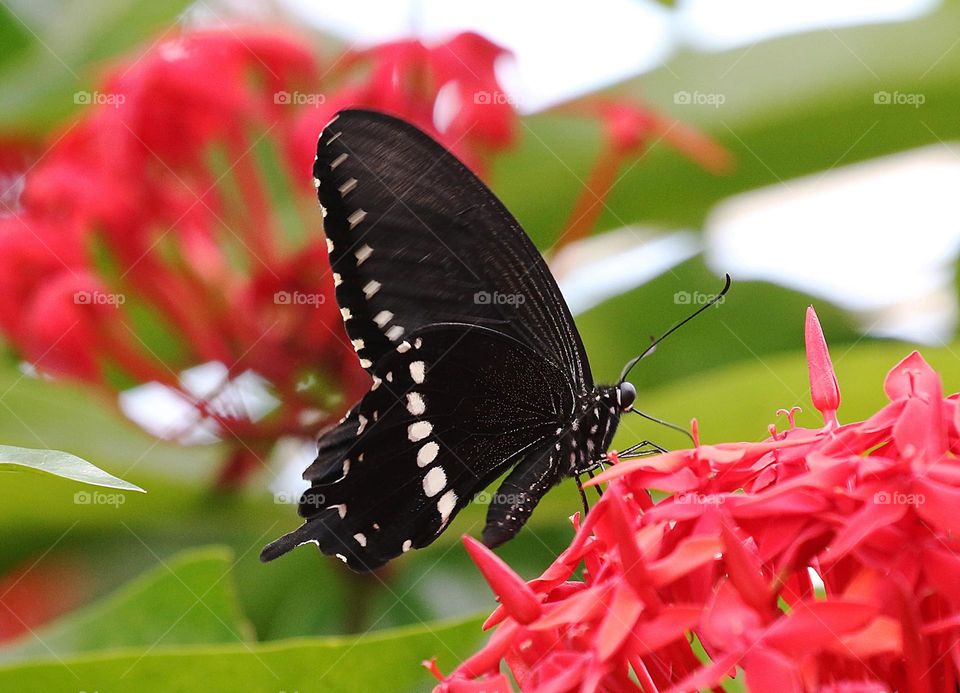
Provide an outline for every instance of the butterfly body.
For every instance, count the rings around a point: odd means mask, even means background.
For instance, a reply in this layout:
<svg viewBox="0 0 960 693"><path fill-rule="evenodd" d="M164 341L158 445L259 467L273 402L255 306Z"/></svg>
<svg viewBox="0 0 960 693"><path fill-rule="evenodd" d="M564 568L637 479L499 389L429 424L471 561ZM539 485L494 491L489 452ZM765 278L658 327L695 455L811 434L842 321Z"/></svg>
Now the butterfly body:
<svg viewBox="0 0 960 693"><path fill-rule="evenodd" d="M320 437L317 458L303 475L311 485L298 507L305 524L266 547L261 557L268 561L303 543L316 543L323 553L338 556L354 570L371 570L407 551L430 544L480 491L508 471L488 510L483 540L493 547L517 534L542 496L562 479L595 469L604 458L621 416L636 396L632 385L595 386L577 329L549 269L520 226L476 176L426 134L395 118L366 111L343 111L321 133L314 170L337 299L349 339L371 380L370 390L339 423Z"/></svg>

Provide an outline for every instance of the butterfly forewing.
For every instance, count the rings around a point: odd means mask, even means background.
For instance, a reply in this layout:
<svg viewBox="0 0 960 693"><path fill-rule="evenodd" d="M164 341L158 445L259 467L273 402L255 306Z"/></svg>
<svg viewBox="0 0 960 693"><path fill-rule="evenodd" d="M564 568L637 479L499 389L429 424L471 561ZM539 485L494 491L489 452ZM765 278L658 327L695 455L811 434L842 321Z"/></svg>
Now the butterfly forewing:
<svg viewBox="0 0 960 693"><path fill-rule="evenodd" d="M337 293L346 328L364 367L368 368L414 330L429 324L456 322L485 326L510 334L568 372L571 380L584 388L593 385L582 343L558 288L542 258L514 218L478 178L440 145L408 123L379 113L351 110L339 113L320 134L314 170Z"/></svg>

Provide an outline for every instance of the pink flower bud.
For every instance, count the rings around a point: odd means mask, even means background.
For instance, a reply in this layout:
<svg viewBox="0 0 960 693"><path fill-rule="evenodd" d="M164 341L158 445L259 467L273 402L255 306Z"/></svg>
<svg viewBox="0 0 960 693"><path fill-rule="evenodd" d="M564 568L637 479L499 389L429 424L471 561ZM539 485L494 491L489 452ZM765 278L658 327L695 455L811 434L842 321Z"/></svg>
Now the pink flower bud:
<svg viewBox="0 0 960 693"><path fill-rule="evenodd" d="M838 425L836 412L840 404L840 391L824 336L814 308L810 306L807 310L805 328L805 340L812 400L815 407L823 414L826 425L832 428Z"/></svg>

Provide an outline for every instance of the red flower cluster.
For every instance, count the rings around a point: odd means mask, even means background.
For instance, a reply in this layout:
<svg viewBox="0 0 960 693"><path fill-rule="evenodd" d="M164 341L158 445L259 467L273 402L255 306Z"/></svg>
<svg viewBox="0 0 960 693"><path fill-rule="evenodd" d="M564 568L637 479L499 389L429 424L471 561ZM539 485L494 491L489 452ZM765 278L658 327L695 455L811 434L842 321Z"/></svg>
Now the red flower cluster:
<svg viewBox="0 0 960 693"><path fill-rule="evenodd" d="M326 250L318 233L309 179L312 143L304 134L323 119L316 99L291 102L290 90L317 82L318 69L311 54L299 43L276 34L214 32L192 33L157 45L132 62L117 67L98 92L85 94L88 112L62 133L29 173L18 211L0 219L0 328L27 360L43 372L79 379L114 393L146 381L165 385L195 409L198 418L238 445L228 477L250 471L277 435L299 431L342 409L347 399L330 397L363 386L343 334L329 279L325 276ZM255 420L240 406L217 405L215 399L238 375L253 372L281 393L283 406L266 420ZM205 394L186 387L181 376L184 369L211 362L222 364L223 383Z"/></svg>
<svg viewBox="0 0 960 693"><path fill-rule="evenodd" d="M366 379L342 330L309 174L317 133L334 112L347 107L369 107L393 113L424 128L482 173L490 159L512 145L518 116L497 80L494 65L505 50L476 34L465 33L437 45L400 41L344 54L323 69L302 42L280 34L232 29L189 33L153 46L136 59L117 66L98 92L82 94L86 112L60 134L27 176L23 194L0 215L0 329L24 358L42 372L85 381L111 395L145 383L160 383L191 415L162 435L187 440L192 430L211 431L231 443L235 451L220 480L237 481L254 468L280 435L312 435L362 392ZM240 376L270 389L274 410L252 412L241 395L227 396ZM198 387L184 371L210 365L219 382ZM626 124L631 107L640 121L641 108L622 106L618 118ZM629 123L619 127L635 145L638 135Z"/></svg>
<svg viewBox="0 0 960 693"><path fill-rule="evenodd" d="M523 691L676 691L717 690L726 677L739 674L750 691L857 693L954 691L960 681L960 473L955 456L960 450L960 409L957 394L944 398L939 377L916 352L891 369L883 386L891 402L865 421L840 426L835 418L841 395L813 308L808 311L806 335L812 399L826 420L823 429L796 428L788 411L789 428L761 442L709 445L618 463L595 479L609 487L581 524L575 517L576 536L569 548L537 579L525 583L488 549L466 537L467 549L502 603L485 624L498 627L486 646L441 681L438 691L508 691L511 685L499 665L504 661ZM666 490L670 495L656 504L646 489Z"/></svg>

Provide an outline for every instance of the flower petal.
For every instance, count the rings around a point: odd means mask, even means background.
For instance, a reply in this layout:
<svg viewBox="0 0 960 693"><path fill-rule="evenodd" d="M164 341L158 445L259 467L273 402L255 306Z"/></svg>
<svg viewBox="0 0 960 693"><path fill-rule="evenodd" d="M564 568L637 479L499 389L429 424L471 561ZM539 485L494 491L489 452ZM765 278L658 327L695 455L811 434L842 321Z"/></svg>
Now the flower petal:
<svg viewBox="0 0 960 693"><path fill-rule="evenodd" d="M897 364L894 368L890 370L884 382L884 390L891 401L911 396L919 396L928 401L935 399L942 399L942 384L939 376L929 365L918 352L914 351Z"/></svg>
<svg viewBox="0 0 960 693"><path fill-rule="evenodd" d="M511 617L520 623L529 623L539 617L541 613L540 600L523 579L519 576L501 559L482 543L465 534L462 540L467 551Z"/></svg>
<svg viewBox="0 0 960 693"><path fill-rule="evenodd" d="M779 693L803 693L804 689L798 664L794 661L772 649L761 647L756 647L749 651L745 656L742 663L744 670L747 689L751 691L775 691Z"/></svg>
<svg viewBox="0 0 960 693"><path fill-rule="evenodd" d="M919 477L914 483L916 506L916 512L922 517L943 532L955 534L960 531L960 489L940 483L928 478Z"/></svg>

